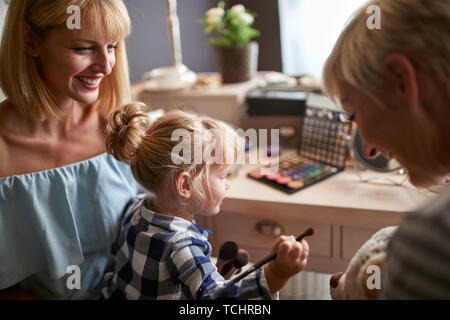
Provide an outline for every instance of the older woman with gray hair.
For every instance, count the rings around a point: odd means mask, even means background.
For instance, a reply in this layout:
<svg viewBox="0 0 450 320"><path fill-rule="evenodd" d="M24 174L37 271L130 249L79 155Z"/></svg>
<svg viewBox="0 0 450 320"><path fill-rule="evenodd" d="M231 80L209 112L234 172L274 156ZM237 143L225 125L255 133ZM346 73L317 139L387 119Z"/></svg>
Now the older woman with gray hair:
<svg viewBox="0 0 450 320"><path fill-rule="evenodd" d="M444 183L450 170L450 0L372 0L356 12L341 34L324 68L324 84L329 96L340 101L344 109L353 116L364 143L365 157L374 157L381 153L388 157L394 157L407 169L411 183L423 187ZM406 214L389 244L382 286L385 299L450 299L450 189L446 187L434 201L418 211ZM378 6L381 20L380 29L369 29L367 22L370 16L365 9L370 5Z"/></svg>

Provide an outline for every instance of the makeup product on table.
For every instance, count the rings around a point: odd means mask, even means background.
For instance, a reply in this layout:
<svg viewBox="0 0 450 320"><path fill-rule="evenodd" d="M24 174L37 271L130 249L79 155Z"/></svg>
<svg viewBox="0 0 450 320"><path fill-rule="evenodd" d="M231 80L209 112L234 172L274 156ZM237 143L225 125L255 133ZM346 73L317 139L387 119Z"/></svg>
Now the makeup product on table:
<svg viewBox="0 0 450 320"><path fill-rule="evenodd" d="M287 193L292 194L333 175L341 171L345 168L345 163L347 155L347 143L346 139L350 129L350 124L347 120L349 116L344 112L312 107L307 107L302 121L301 134L298 152L279 159L278 172L266 174L269 172L261 168L248 173L248 177L270 185Z"/></svg>

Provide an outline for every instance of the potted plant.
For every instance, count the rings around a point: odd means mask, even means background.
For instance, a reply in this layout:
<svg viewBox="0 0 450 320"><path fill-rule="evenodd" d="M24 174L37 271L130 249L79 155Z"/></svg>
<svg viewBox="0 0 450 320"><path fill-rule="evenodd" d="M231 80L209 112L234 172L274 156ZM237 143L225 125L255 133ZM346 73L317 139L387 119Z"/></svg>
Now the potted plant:
<svg viewBox="0 0 450 320"><path fill-rule="evenodd" d="M258 43L251 40L260 35L259 31L252 27L256 14L246 8L241 4L234 5L226 11L224 2L220 1L216 7L208 10L203 18L197 20L203 25L205 34L211 35L207 43L215 48L216 55L218 60L223 83L230 83L246 81L251 79L256 75L258 60Z"/></svg>

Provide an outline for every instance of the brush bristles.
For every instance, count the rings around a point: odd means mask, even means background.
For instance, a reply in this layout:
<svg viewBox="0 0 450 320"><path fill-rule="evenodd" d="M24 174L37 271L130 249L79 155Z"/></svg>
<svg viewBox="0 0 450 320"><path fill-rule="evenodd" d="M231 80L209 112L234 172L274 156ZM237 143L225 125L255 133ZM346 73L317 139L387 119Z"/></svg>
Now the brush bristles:
<svg viewBox="0 0 450 320"><path fill-rule="evenodd" d="M220 247L217 261L216 266L220 267L235 259L238 253L238 247L236 243L232 241L228 241L223 244Z"/></svg>
<svg viewBox="0 0 450 320"><path fill-rule="evenodd" d="M233 263L233 266L237 269L242 267L248 264L249 260L249 255L247 251L243 249L239 249L238 255L237 256Z"/></svg>
<svg viewBox="0 0 450 320"><path fill-rule="evenodd" d="M312 228L308 228L305 232L305 234L304 232L305 236L310 236L314 234L314 230Z"/></svg>
<svg viewBox="0 0 450 320"><path fill-rule="evenodd" d="M236 256L238 252L238 247L236 243L232 241L228 241L224 243L220 246L218 258L222 259L223 260L227 260L234 259Z"/></svg>

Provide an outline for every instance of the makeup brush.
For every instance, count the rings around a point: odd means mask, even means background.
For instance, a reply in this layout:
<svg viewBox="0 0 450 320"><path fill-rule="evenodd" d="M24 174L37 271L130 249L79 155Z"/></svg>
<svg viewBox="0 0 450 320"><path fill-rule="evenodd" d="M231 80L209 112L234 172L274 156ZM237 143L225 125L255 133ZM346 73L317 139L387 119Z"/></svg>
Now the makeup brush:
<svg viewBox="0 0 450 320"><path fill-rule="evenodd" d="M205 298L214 300L221 295L233 285L248 275L264 265L265 264L275 259L277 255L277 252L274 252L255 264L250 268L246 271L239 275L234 278L222 287L208 296ZM313 235L314 232L312 228L308 228L305 232L297 237L296 240L300 242L304 237Z"/></svg>
<svg viewBox="0 0 450 320"><path fill-rule="evenodd" d="M243 249L239 249L237 255L235 259L224 266L221 273L224 278L225 279L229 279L234 275L239 273L244 266L248 264L249 260L249 255L247 251Z"/></svg>
<svg viewBox="0 0 450 320"><path fill-rule="evenodd" d="M218 268L219 273L222 273L222 270L226 264L231 263L237 257L238 251L238 247L236 243L232 241L228 241L224 243L220 246L218 257L216 264L217 269Z"/></svg>
<svg viewBox="0 0 450 320"><path fill-rule="evenodd" d="M233 262L233 267L235 267L237 269L241 268L248 264L249 260L249 254L246 250L242 249L239 249L238 254L236 258Z"/></svg>

